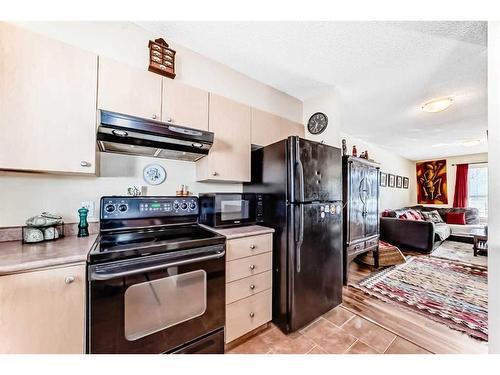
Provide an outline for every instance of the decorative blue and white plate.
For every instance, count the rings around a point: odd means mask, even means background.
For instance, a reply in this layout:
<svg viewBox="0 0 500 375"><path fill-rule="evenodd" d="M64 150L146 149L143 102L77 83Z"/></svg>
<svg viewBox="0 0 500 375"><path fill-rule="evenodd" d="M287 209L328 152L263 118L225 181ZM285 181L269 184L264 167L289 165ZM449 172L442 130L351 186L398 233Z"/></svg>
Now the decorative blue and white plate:
<svg viewBox="0 0 500 375"><path fill-rule="evenodd" d="M165 170L161 165L157 164L149 164L144 168L143 173L143 177L145 181L146 182L151 185L158 185L164 182L166 178L166 172Z"/></svg>

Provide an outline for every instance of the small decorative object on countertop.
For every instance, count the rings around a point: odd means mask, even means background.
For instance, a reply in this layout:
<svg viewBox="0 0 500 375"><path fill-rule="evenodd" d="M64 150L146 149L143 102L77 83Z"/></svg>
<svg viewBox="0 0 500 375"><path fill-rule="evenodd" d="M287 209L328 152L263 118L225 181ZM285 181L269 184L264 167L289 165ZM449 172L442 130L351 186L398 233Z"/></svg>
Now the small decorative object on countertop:
<svg viewBox="0 0 500 375"><path fill-rule="evenodd" d="M342 155L345 156L347 155L347 149L346 140L344 139L342 139Z"/></svg>
<svg viewBox="0 0 500 375"><path fill-rule="evenodd" d="M31 217L26 220L27 225L22 227L22 242L25 243L39 243L38 242L54 240L64 236L64 224L61 216L56 215L44 212L40 215Z"/></svg>
<svg viewBox="0 0 500 375"><path fill-rule="evenodd" d="M365 159L369 160L369 157L368 150L366 150L364 151L365 157Z"/></svg>
<svg viewBox="0 0 500 375"><path fill-rule="evenodd" d="M150 61L148 70L150 71L172 79L174 79L176 75L175 72L175 57L176 51L170 48L167 42L164 39L160 38L149 42L148 46L150 51Z"/></svg>
<svg viewBox="0 0 500 375"><path fill-rule="evenodd" d="M190 193L187 189L187 185L182 184L181 187L181 189L176 191L176 195L179 196L189 196L190 194Z"/></svg>
<svg viewBox="0 0 500 375"><path fill-rule="evenodd" d="M357 157L357 149L355 145L353 145L352 151L352 155L353 157Z"/></svg>
<svg viewBox="0 0 500 375"><path fill-rule="evenodd" d="M78 210L78 211L80 219L78 226L78 232L77 237L88 237L89 235L87 216L88 214L88 209L87 209L83 207Z"/></svg>
<svg viewBox="0 0 500 375"><path fill-rule="evenodd" d="M365 152L363 151L360 156L360 158L365 159L366 159L365 154Z"/></svg>

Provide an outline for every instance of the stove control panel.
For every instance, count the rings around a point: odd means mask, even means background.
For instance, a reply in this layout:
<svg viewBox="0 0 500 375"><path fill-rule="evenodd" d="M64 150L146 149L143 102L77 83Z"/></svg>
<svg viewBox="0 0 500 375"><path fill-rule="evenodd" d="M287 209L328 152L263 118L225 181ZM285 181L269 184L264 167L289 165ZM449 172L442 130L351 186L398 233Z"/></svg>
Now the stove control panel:
<svg viewBox="0 0 500 375"><path fill-rule="evenodd" d="M110 196L101 198L101 209L100 216L101 220L126 219L159 217L182 216L198 216L198 197L128 197Z"/></svg>

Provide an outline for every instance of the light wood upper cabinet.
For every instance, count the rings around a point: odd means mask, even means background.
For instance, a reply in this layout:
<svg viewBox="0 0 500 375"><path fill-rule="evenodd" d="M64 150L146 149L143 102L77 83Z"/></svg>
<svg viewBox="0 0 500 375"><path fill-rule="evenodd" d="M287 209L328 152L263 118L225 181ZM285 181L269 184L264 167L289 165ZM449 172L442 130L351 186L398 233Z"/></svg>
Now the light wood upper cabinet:
<svg viewBox="0 0 500 375"><path fill-rule="evenodd" d="M99 56L98 95L98 108L139 117L152 119L161 120L162 90L162 77L156 74L120 63L111 59Z"/></svg>
<svg viewBox="0 0 500 375"><path fill-rule="evenodd" d="M254 108L252 108L251 140L252 144L263 146L279 141L281 139L281 126L282 118L276 115Z"/></svg>
<svg viewBox="0 0 500 375"><path fill-rule="evenodd" d="M208 130L208 116L209 96L208 92L200 89L177 82L171 79L163 78L162 113L162 121L175 123L179 125L202 130Z"/></svg>
<svg viewBox="0 0 500 375"><path fill-rule="evenodd" d="M251 110L249 106L239 103L218 95L210 94L209 125L209 130L214 133L214 143L207 156L196 162L197 178L198 181L232 181L241 182L250 181L251 133Z"/></svg>
<svg viewBox="0 0 500 375"><path fill-rule="evenodd" d="M49 269L4 276L0 276L0 353L51 354L84 353L85 312L85 264L68 267Z"/></svg>
<svg viewBox="0 0 500 375"><path fill-rule="evenodd" d="M96 150L96 131L97 55L42 36L32 32L0 21L0 169L95 174Z"/></svg>
<svg viewBox="0 0 500 375"><path fill-rule="evenodd" d="M283 139L288 137L289 136L298 136L303 138L305 135L305 128L303 124L291 121L287 119L283 118L281 118L280 134L280 138Z"/></svg>

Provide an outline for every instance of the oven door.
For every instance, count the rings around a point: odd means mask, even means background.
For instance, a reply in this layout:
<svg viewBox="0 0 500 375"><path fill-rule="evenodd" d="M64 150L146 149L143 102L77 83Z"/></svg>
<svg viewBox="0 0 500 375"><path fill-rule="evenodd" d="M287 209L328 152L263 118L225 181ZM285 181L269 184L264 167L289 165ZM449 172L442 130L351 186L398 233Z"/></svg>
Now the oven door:
<svg viewBox="0 0 500 375"><path fill-rule="evenodd" d="M247 224L252 224L256 222L256 215L257 211L256 196L253 194L223 194L215 196L215 227L222 227L235 226Z"/></svg>
<svg viewBox="0 0 500 375"><path fill-rule="evenodd" d="M225 318L225 245L216 245L187 250L89 266L89 304L88 353L163 353L171 351L216 331L224 326Z"/></svg>

